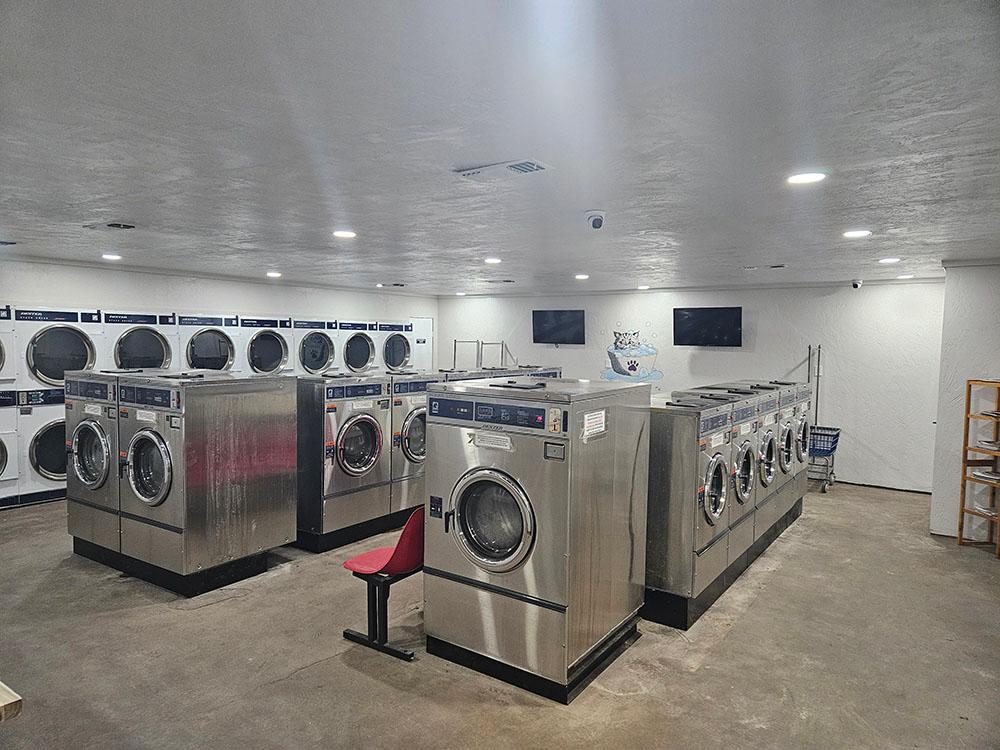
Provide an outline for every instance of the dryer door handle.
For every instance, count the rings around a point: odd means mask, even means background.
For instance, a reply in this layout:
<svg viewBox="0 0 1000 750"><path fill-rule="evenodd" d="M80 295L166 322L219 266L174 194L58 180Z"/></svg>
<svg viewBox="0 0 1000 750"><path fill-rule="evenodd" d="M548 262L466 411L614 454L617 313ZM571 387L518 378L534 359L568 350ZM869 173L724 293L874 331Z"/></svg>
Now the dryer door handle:
<svg viewBox="0 0 1000 750"><path fill-rule="evenodd" d="M444 530L446 534L449 533L449 521L454 519L455 510L454 509L447 511L444 515Z"/></svg>

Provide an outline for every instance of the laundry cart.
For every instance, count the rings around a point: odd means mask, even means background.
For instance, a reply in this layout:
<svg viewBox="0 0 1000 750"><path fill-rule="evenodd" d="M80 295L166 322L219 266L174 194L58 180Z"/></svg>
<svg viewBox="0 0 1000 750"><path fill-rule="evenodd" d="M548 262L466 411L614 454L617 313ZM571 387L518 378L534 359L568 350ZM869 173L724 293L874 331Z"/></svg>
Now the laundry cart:
<svg viewBox="0 0 1000 750"><path fill-rule="evenodd" d="M808 478L822 482L821 491L826 494L835 483L835 455L840 437L841 429L833 427L813 426L810 434Z"/></svg>

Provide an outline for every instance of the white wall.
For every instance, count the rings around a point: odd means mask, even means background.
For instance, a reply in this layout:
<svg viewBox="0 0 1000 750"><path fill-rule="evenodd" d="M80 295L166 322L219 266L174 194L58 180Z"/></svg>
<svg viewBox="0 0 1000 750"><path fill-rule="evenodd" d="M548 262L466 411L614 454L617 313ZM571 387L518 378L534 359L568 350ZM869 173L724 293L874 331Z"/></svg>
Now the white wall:
<svg viewBox="0 0 1000 750"><path fill-rule="evenodd" d="M823 352L820 422L844 429L837 459L837 477L846 481L924 491L931 489L944 285L940 283L866 285L860 290L843 287L657 292L539 298L524 297L441 299L437 338L442 366L450 366L452 339L504 339L521 362L562 365L568 377L598 378L608 365L607 348L613 341L612 330L639 329L645 342L659 350L655 366L665 375L653 388L664 391L745 377L806 380L807 345L822 344ZM732 306L744 307L744 347L732 350L672 346L672 309L676 306ZM558 347L531 344L531 310L535 308L585 308L588 344Z"/></svg>
<svg viewBox="0 0 1000 750"><path fill-rule="evenodd" d="M74 306L123 311L233 313L237 314L303 317L312 316L332 319L395 320L415 317L438 318L437 298L375 292L364 292L289 285L281 282L260 283L130 271L39 263L4 261L0 262L0 304L50 306Z"/></svg>
<svg viewBox="0 0 1000 750"><path fill-rule="evenodd" d="M955 536L957 532L965 399L965 381L974 378L1000 378L1000 273L1000 260L992 260L989 265L948 267L944 294L943 341L940 368L936 442L930 524L930 532ZM977 499L985 500L989 490L969 484ZM986 432L989 425L982 423L980 437L993 437ZM992 401L988 408L995 408Z"/></svg>

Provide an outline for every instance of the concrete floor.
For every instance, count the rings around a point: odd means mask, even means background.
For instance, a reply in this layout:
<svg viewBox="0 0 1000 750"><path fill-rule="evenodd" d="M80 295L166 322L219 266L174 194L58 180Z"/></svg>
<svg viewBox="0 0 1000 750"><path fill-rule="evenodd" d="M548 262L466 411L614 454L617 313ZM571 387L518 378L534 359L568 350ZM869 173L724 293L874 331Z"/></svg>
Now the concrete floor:
<svg viewBox="0 0 1000 750"><path fill-rule="evenodd" d="M917 748L1000 748L1000 564L988 552L927 535L927 496L838 485L831 494L807 496L804 513L688 633L643 622L644 636L567 708L427 655L422 649L421 578L417 575L393 588L390 639L419 649L417 662L404 663L342 640L343 627L364 627L364 586L339 566L344 558L392 539L388 536L319 556L283 550L284 562L257 578L188 601L70 554L63 502L0 513L0 677L26 698L23 715L0 726L1 748L131 748L536 747Z"/></svg>

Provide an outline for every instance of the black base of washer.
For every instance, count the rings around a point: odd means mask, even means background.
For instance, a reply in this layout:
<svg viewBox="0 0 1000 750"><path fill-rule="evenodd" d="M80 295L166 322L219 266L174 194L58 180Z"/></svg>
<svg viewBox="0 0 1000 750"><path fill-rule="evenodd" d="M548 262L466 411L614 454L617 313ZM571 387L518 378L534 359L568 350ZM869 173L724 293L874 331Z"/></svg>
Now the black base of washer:
<svg viewBox="0 0 1000 750"><path fill-rule="evenodd" d="M189 598L214 590L267 571L267 553L263 552L189 575L182 575L103 547L74 536L73 541L74 553Z"/></svg>
<svg viewBox="0 0 1000 750"><path fill-rule="evenodd" d="M296 541L291 545L316 553L321 553L386 532L401 528L416 508L409 508L384 516L330 532L326 533L318 533L298 528Z"/></svg>
<svg viewBox="0 0 1000 750"><path fill-rule="evenodd" d="M431 636L426 637L427 653L453 662L563 704L568 704L624 651L641 636L637 626L637 618L632 618L613 632L584 660L570 671L568 684L560 683Z"/></svg>
<svg viewBox="0 0 1000 750"><path fill-rule="evenodd" d="M645 588L645 602L639 614L642 618L661 624L684 630L689 629L775 539L801 515L803 499L799 498L790 510L785 513L775 524L756 540L746 552L737 559L696 597L690 598L650 588Z"/></svg>

